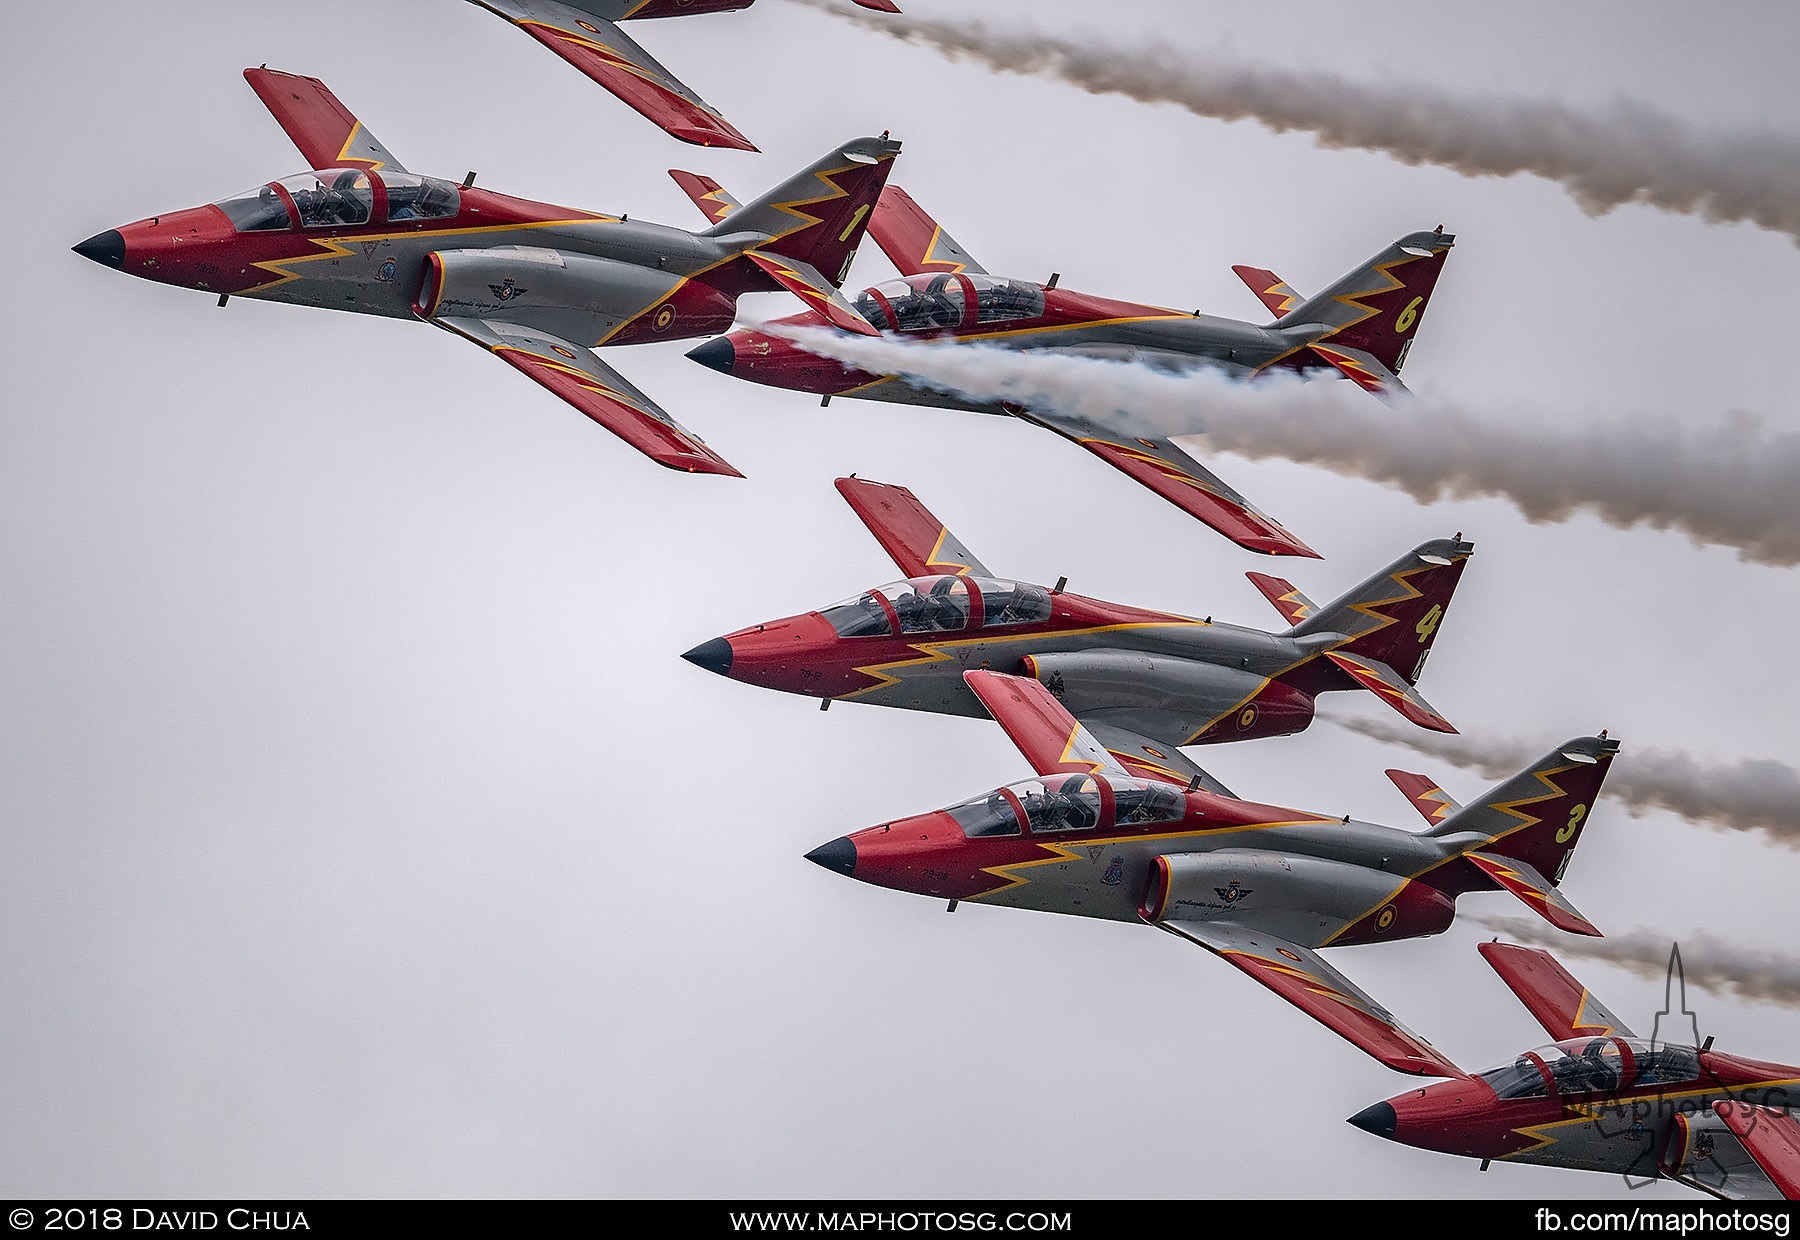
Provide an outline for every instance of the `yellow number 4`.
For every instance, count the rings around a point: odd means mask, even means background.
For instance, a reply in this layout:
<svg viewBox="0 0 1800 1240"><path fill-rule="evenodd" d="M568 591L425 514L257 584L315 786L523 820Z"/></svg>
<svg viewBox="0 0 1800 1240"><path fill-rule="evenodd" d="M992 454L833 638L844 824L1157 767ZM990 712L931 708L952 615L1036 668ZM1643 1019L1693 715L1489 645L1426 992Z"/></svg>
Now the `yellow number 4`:
<svg viewBox="0 0 1800 1240"><path fill-rule="evenodd" d="M1443 614L1443 609L1441 605L1434 604L1415 626L1415 630L1421 643L1428 641L1431 637L1439 623Z"/></svg>

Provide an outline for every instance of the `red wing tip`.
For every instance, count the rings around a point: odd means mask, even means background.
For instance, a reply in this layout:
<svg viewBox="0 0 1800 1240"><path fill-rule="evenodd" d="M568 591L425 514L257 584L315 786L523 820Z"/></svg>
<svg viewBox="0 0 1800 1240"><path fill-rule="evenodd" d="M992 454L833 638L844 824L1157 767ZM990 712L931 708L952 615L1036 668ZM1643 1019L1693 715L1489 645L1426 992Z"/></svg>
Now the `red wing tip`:
<svg viewBox="0 0 1800 1240"><path fill-rule="evenodd" d="M897 14L902 12L891 0L853 0L856 4L867 9Z"/></svg>
<svg viewBox="0 0 1800 1240"><path fill-rule="evenodd" d="M665 126L666 130L673 136L683 141L704 147L741 150L760 154L759 149L742 135L731 129L717 129L694 126Z"/></svg>
<svg viewBox="0 0 1800 1240"><path fill-rule="evenodd" d="M1456 728L1446 720L1440 717L1423 724L1428 729L1448 734L1460 734Z"/></svg>

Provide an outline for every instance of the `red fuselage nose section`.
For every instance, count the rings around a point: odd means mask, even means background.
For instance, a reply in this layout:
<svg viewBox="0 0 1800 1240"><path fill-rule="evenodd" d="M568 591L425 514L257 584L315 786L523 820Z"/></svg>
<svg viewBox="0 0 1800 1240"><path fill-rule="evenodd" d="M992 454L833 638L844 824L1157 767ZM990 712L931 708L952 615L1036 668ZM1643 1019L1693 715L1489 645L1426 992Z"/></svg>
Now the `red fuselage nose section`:
<svg viewBox="0 0 1800 1240"><path fill-rule="evenodd" d="M752 329L738 329L689 351L688 357L725 374L779 388L835 395L879 381L882 376L861 372L801 348L784 338Z"/></svg>
<svg viewBox="0 0 1800 1240"><path fill-rule="evenodd" d="M950 813L940 810L897 820L835 839L807 854L807 858L828 869L874 885L942 899L974 898L1002 884L978 867L960 827Z"/></svg>
<svg viewBox="0 0 1800 1240"><path fill-rule="evenodd" d="M270 280L269 272L251 266L248 252L236 252L244 244L225 213L215 206L208 205L155 216L112 230L119 240L116 254L102 258L84 248L94 246L107 233L75 247L77 251L131 275L181 287L220 293L235 293Z"/></svg>
<svg viewBox="0 0 1800 1240"><path fill-rule="evenodd" d="M742 629L687 651L683 658L735 680L775 690L832 699L881 683L880 679L856 669L859 660L866 661L869 655L867 644L860 646L842 637L819 612L810 612Z"/></svg>
<svg viewBox="0 0 1800 1240"><path fill-rule="evenodd" d="M1485 1082L1472 1077L1438 1082L1376 1104L1350 1118L1349 1122L1381 1137L1418 1148L1473 1158L1502 1159L1542 1143L1542 1139L1519 1130L1559 1120L1563 1112L1560 1103L1549 1098L1499 1099Z"/></svg>

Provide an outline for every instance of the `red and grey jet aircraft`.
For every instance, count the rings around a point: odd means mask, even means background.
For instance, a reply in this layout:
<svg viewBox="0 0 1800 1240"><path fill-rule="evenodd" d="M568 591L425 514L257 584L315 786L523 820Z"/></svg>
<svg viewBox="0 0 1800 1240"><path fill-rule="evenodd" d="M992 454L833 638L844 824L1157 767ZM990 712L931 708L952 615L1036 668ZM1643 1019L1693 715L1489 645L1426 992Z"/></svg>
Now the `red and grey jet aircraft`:
<svg viewBox="0 0 1800 1240"><path fill-rule="evenodd" d="M728 225L699 232L537 202L408 172L320 81L264 68L247 69L244 76L313 168L211 204L158 215L97 234L74 247L76 253L132 275L228 297L242 296L429 322L486 348L662 465L687 472L738 475L736 470L589 350L715 334L731 325L742 293L790 289L814 304L849 307L837 289L900 147L885 136L849 141L736 214Z"/></svg>
<svg viewBox="0 0 1800 1240"><path fill-rule="evenodd" d="M1417 725L1446 733L1456 729L1414 688L1474 546L1459 537L1423 543L1342 597L1320 608L1285 580L1254 572L1247 575L1293 626L1280 634L1126 606L995 576L907 488L851 477L835 484L906 577L830 607L748 627L701 644L682 656L697 665L739 681L809 696L979 717L987 710L961 677L966 668L990 668L1031 676L1042 682L1122 763L1186 783L1198 771L1177 747L1289 734L1310 725L1318 693L1364 687Z"/></svg>
<svg viewBox="0 0 1800 1240"><path fill-rule="evenodd" d="M1720 1198L1734 1200L1800 1200L1800 1126L1791 1110L1800 1104L1800 1067L1739 1057L1712 1049L1711 1037L1698 1046L1639 1037L1544 950L1487 941L1478 950L1554 1040L1501 1066L1419 1088L1367 1108L1348 1121L1378 1136L1424 1149L1481 1159L1484 1170L1490 1159L1612 1173L1639 1180L1667 1177Z"/></svg>
<svg viewBox="0 0 1800 1240"><path fill-rule="evenodd" d="M898 338L979 344L1018 350L1135 361L1178 372L1207 366L1244 377L1276 371L1338 373L1385 398L1404 391L1398 376L1454 238L1438 230L1404 236L1315 296L1305 298L1267 269L1233 268L1276 317L1264 325L1093 296L1047 283L991 276L899 187L890 185L881 194L869 231L905 278L866 290L854 300L860 324L816 309L775 321L770 330L742 328L693 349L689 356L714 370L771 386L822 394L1013 415L1069 438L1247 549L1271 555L1318 555L1165 437L1142 437L1096 419L1057 410L968 400L896 376L863 372L801 347L787 331L828 326L867 334L871 325ZM735 203L713 180L687 172L675 177L710 219L727 218Z"/></svg>
<svg viewBox="0 0 1800 1240"><path fill-rule="evenodd" d="M717 111L661 65L618 26L622 21L710 14L749 8L756 0L470 0L519 27L670 135L696 145L753 151L757 149ZM894 13L901 12L890 0L853 0L863 8Z"/></svg>
<svg viewBox="0 0 1800 1240"><path fill-rule="evenodd" d="M1458 1069L1324 960L1319 949L1432 935L1448 929L1464 892L1508 890L1560 928L1598 935L1557 889L1618 746L1604 735L1574 738L1421 833L1238 799L1211 779L1180 782L1125 766L1038 681L989 670L969 670L963 677L1039 775L934 812L900 818L827 842L806 855L818 865L864 882L959 903L969 901L1153 925L1214 952L1388 1066L1419 1075L1458 1075Z"/></svg>

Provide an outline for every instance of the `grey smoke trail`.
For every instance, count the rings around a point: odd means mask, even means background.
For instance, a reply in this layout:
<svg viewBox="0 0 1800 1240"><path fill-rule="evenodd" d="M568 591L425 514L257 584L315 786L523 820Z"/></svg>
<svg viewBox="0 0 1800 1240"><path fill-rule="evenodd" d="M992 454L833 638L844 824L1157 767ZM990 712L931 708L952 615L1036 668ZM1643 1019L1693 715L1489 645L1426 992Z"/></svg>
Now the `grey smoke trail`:
<svg viewBox="0 0 1800 1240"><path fill-rule="evenodd" d="M1708 990L1784 1005L1800 1005L1800 958L1736 946L1704 933L1684 933L1673 937L1667 930L1639 929L1597 938L1567 935L1540 921L1497 917L1475 917L1475 921L1510 940L1547 949L1560 958L1592 959L1619 966L1639 976L1661 981L1666 976L1672 943L1679 942L1686 983ZM1648 1028L1636 1031L1648 1035Z"/></svg>
<svg viewBox="0 0 1800 1240"><path fill-rule="evenodd" d="M1515 415L1483 417L1446 403L1386 406L1347 383L1303 382L1272 374L1247 384L1204 369L1178 374L1134 363L967 344L937 344L859 337L818 329L783 329L770 324L762 330L786 336L808 351L872 373L905 375L921 386L983 402L1003 401L1082 416L1135 436L1205 435L1208 448L1244 457L1286 459L1389 485L1424 503L1443 498L1504 497L1533 523L1561 521L1584 509L1618 528L1641 526L1678 530L1695 542L1734 547L1742 559L1782 567L1800 562L1800 434L1767 431L1755 415L1739 412L1709 426L1689 426L1671 417L1636 414L1575 424L1566 419L1533 424Z"/></svg>
<svg viewBox="0 0 1800 1240"><path fill-rule="evenodd" d="M1476 177L1530 173L1559 183L1586 212L1597 215L1633 201L1718 222L1749 222L1800 239L1800 144L1772 131L1703 131L1673 115L1627 98L1588 112L1546 100L1457 94L1405 82L1374 86L1323 72L1294 70L1231 58L1174 53L1162 45L1120 47L1093 37L1078 41L1025 32L1004 33L973 22L874 14L830 0L797 0L877 32L1001 71L1058 78L1085 91L1181 106L1198 115L1226 121L1253 120L1277 132L1308 131L1323 148L1377 150L1409 165L1431 164Z"/></svg>
<svg viewBox="0 0 1800 1240"><path fill-rule="evenodd" d="M1601 796L1606 805L1617 804L1633 817L1657 810L1671 811L1701 825L1730 830L1760 832L1773 842L1800 849L1800 772L1778 760L1752 759L1729 765L1708 765L1680 752L1624 748L1608 775ZM1332 723L1382 742L1406 746L1418 753L1472 771L1489 780L1500 780L1538 760L1544 745L1437 733L1380 720L1331 717Z"/></svg>

